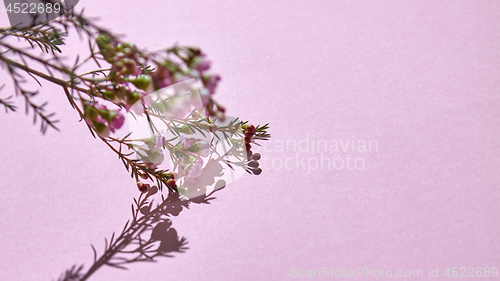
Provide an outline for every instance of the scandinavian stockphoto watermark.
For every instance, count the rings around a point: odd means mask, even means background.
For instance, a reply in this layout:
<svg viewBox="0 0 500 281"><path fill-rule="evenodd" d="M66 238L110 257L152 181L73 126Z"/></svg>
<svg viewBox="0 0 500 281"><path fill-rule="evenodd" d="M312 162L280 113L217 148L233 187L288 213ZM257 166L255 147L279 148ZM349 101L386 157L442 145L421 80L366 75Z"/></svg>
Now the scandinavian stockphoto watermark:
<svg viewBox="0 0 500 281"><path fill-rule="evenodd" d="M12 28L22 29L42 24L57 18L64 14L69 12L78 4L79 0L4 0L4 3L9 20Z"/></svg>
<svg viewBox="0 0 500 281"><path fill-rule="evenodd" d="M470 266L466 267L436 267L432 266L425 269L397 269L377 268L377 269L360 266L356 267L342 268L325 267L313 269L305 269L294 267L290 267L289 272L289 276L293 278L350 278L402 278L406 279L417 278L451 278L449 277L456 278L472 277L481 278L495 278L500 276L498 267L479 266L474 267Z"/></svg>
<svg viewBox="0 0 500 281"><path fill-rule="evenodd" d="M379 141L371 139L360 139L353 136L343 139L317 139L313 136L306 134L303 139L297 140L292 139L282 140L277 139L266 143L259 149L265 152L266 157L262 158L263 168L277 170L281 169L306 171L310 174L317 170L328 170L332 171L337 170L364 170L367 166L367 162L370 156L379 152Z"/></svg>
<svg viewBox="0 0 500 281"><path fill-rule="evenodd" d="M422 278L424 275L424 271L420 269L411 269L401 270L403 269L395 270L381 268L375 269L364 267L359 267L351 267L342 269L338 268L324 267L316 269L300 269L296 267L291 267L289 270L289 276L295 278L357 278L361 277L370 278L390 278L394 277L399 278ZM437 277L439 269L429 268L428 272L428 277Z"/></svg>

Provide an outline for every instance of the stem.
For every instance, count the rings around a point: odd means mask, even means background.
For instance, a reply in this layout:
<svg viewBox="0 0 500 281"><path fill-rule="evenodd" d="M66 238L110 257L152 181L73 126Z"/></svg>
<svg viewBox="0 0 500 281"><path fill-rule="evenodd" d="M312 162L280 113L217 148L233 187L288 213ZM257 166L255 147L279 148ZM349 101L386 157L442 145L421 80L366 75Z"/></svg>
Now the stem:
<svg viewBox="0 0 500 281"><path fill-rule="evenodd" d="M49 62L39 58L20 49L12 46L9 44L4 43L0 41L0 44L8 49L18 53L24 56L26 56L33 60L37 61L43 64L51 67L63 73L65 73L69 75L72 75L72 72L64 68L62 68L53 64Z"/></svg>
<svg viewBox="0 0 500 281"><path fill-rule="evenodd" d="M23 70L29 73L37 75L37 76L53 83L61 86L65 88L72 88L81 92L88 94L89 94L87 89L82 88L75 85L71 86L68 82L61 79L56 78L52 76L49 76L44 73L31 68L25 65L21 64L9 59L2 55L0 55L0 60L4 61L6 63L15 67Z"/></svg>

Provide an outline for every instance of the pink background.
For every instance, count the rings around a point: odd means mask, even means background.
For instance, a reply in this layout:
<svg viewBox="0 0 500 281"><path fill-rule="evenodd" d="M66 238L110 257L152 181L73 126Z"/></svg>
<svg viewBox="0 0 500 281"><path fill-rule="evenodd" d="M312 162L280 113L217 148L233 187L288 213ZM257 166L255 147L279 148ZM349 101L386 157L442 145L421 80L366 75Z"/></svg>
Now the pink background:
<svg viewBox="0 0 500 281"><path fill-rule="evenodd" d="M306 269L364 267L374 270L422 270L425 276L413 280L427 280L428 268L439 268L440 277L447 267L500 267L500 161L498 157L500 152L500 1L198 1L106 1L82 0L78 8L85 8L87 15L100 17L101 24L152 51L175 44L200 46L214 62L213 69L224 77L216 98L228 108L228 114L261 124L270 122L273 142L262 153L269 166L260 176L245 175L219 193L211 205L196 205L173 219L173 227L189 241L187 252L154 264L133 264L127 272L105 267L89 280L292 280L290 268ZM31 116L0 111L1 148L0 161L0 280L52 280L74 264L90 264L92 257L91 242L101 251L106 237L121 229L130 216L130 204L138 192L133 181L114 154L101 142L94 140L68 104L61 89L46 85L43 99L47 99L60 120L61 132L50 131L43 137L31 123ZM353 158L362 157L366 163L365 169L318 169L310 171L295 167L278 169L278 164L290 157L319 158L318 152L276 151L277 141L304 140L307 135L313 140L378 140L379 150L366 153L349 153ZM9 24L2 9L0 16L2 26ZM327 153L328 157L346 157L347 153ZM0 81L9 83L3 73Z"/></svg>

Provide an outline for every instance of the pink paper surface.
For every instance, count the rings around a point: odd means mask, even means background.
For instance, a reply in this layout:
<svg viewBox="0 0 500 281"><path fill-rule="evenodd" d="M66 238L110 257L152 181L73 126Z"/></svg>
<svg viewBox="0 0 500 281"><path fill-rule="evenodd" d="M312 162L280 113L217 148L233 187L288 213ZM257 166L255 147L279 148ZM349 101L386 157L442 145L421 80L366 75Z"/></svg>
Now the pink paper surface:
<svg viewBox="0 0 500 281"><path fill-rule="evenodd" d="M81 0L78 8L85 8L86 15L99 17L101 25L152 51L175 44L200 46L213 62L213 69L223 77L216 98L229 109L227 113L258 124L270 123L271 141L262 148L264 171L260 176L245 175L216 194L217 199L209 205L195 205L171 220L179 235L187 238L189 250L151 264L132 264L128 271L103 267L90 280L305 280L317 278L293 277L294 272L327 268L338 270L391 270L394 276L401 270L422 270L424 276L400 280L442 280L447 267L500 267L500 141L500 1L283 1L107 1ZM58 113L60 131L41 136L29 115L0 111L0 240L0 280L52 280L74 264L89 266L93 257L91 243L102 253L104 238L121 229L130 216L130 203L140 193L120 161L102 142L93 139L58 87L45 84L40 101L49 100L49 108ZM358 151L359 141L373 144L368 152ZM372 280L364 274L336 279ZM439 269L439 278L429 278L429 269ZM6 12L0 9L0 22L7 26ZM4 71L0 77L1 84L10 82ZM476 277L475 281L498 278ZM5 89L0 97L11 95Z"/></svg>

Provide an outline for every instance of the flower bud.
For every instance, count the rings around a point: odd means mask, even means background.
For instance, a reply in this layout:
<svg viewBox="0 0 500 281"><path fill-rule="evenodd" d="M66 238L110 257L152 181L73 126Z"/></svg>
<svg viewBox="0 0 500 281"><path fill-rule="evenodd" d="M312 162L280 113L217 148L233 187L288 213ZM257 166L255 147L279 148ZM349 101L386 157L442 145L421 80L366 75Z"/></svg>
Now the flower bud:
<svg viewBox="0 0 500 281"><path fill-rule="evenodd" d="M99 115L104 119L109 122L110 121L117 115L116 111L104 109L100 110L99 111Z"/></svg>
<svg viewBox="0 0 500 281"><path fill-rule="evenodd" d="M122 70L123 75L131 75L135 73L136 71L137 66L136 62L130 59L126 58L124 59L123 60L123 64L125 68L124 67L123 72Z"/></svg>
<svg viewBox="0 0 500 281"><path fill-rule="evenodd" d="M206 140L200 140L195 143L195 144L191 146L189 150L203 157L207 157L210 153L210 143Z"/></svg>
<svg viewBox="0 0 500 281"><path fill-rule="evenodd" d="M94 129L95 127L96 132L101 136L106 137L109 135L109 129L106 125L105 123L97 122L98 121L94 121L92 122Z"/></svg>
<svg viewBox="0 0 500 281"><path fill-rule="evenodd" d="M261 156L260 153L256 153L252 155L252 159L255 160L260 160Z"/></svg>
<svg viewBox="0 0 500 281"><path fill-rule="evenodd" d="M137 77L132 81L131 81L136 87L140 89L145 90L148 88L152 81L152 79L150 75L140 75Z"/></svg>
<svg viewBox="0 0 500 281"><path fill-rule="evenodd" d="M126 53L125 51L128 49L130 49L130 50L134 48L134 45L132 43L128 42L123 42L125 43L121 43L118 47L118 48L121 52Z"/></svg>
<svg viewBox="0 0 500 281"><path fill-rule="evenodd" d="M96 38L96 43L98 44L99 48L107 47L111 42L111 38L107 35L103 33L100 33Z"/></svg>
<svg viewBox="0 0 500 281"><path fill-rule="evenodd" d="M141 94L137 92L133 91L135 92L128 92L126 93L127 97L127 101L126 99L127 104L131 106L136 103L136 102L140 100L141 96Z"/></svg>
<svg viewBox="0 0 500 281"><path fill-rule="evenodd" d="M248 125L246 128L246 132L249 133L255 134L256 133L256 129L254 125Z"/></svg>
<svg viewBox="0 0 500 281"><path fill-rule="evenodd" d="M253 175L260 175L262 171L262 169L260 168L255 168L251 171L255 174Z"/></svg>
<svg viewBox="0 0 500 281"><path fill-rule="evenodd" d="M194 133L188 125L184 125L179 128L178 129L179 132L186 134L192 134Z"/></svg>
<svg viewBox="0 0 500 281"><path fill-rule="evenodd" d="M108 35L100 33L96 38L96 42L102 54L103 53L109 53L113 47L112 45L111 47L111 39Z"/></svg>
<svg viewBox="0 0 500 281"><path fill-rule="evenodd" d="M100 52L103 56L108 62L112 62L113 58L115 54L114 48L111 44L111 39L108 35L100 33L96 38L96 42L99 48Z"/></svg>
<svg viewBox="0 0 500 281"><path fill-rule="evenodd" d="M128 55L129 55L134 52L133 51L131 48L127 47L125 48L124 48L121 50L123 54Z"/></svg>
<svg viewBox="0 0 500 281"><path fill-rule="evenodd" d="M102 90L101 92L104 98L110 101L114 101L116 98L116 96L113 91L107 90Z"/></svg>
<svg viewBox="0 0 500 281"><path fill-rule="evenodd" d="M214 93L218 83L221 79L219 75L209 75L202 78L204 78L203 80L205 87L209 90L211 94L215 94Z"/></svg>
<svg viewBox="0 0 500 281"><path fill-rule="evenodd" d="M210 61L206 60L204 57L204 55L202 55L194 57L191 63L193 68L196 69L201 72L208 70L210 67Z"/></svg>
<svg viewBox="0 0 500 281"><path fill-rule="evenodd" d="M113 63L112 72L122 72L124 70L125 66L122 60L121 62L121 59L116 59L119 61L114 61Z"/></svg>
<svg viewBox="0 0 500 281"><path fill-rule="evenodd" d="M174 188L176 185L176 183L174 179L169 179L167 182L167 186L171 188Z"/></svg>

